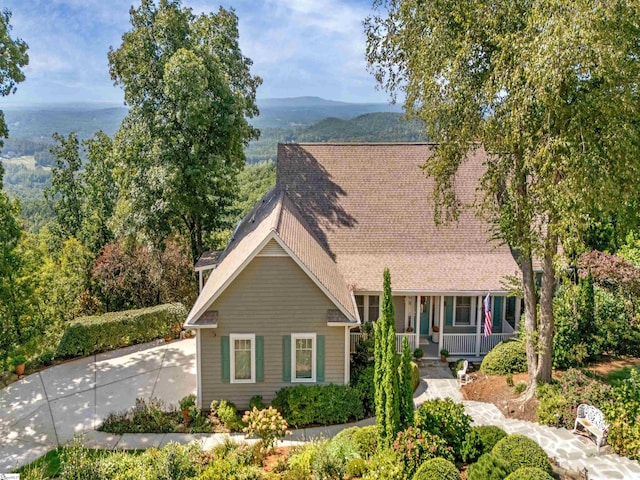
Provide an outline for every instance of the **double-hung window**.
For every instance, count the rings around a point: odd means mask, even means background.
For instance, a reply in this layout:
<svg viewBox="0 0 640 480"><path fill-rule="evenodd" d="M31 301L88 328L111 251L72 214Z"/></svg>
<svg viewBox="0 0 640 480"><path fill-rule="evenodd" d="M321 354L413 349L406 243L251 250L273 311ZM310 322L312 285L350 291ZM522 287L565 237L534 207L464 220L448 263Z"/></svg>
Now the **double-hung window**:
<svg viewBox="0 0 640 480"><path fill-rule="evenodd" d="M292 367L291 372L292 377L291 382L316 382L316 333L308 334L292 334L291 337L291 363Z"/></svg>
<svg viewBox="0 0 640 480"><path fill-rule="evenodd" d="M472 309L472 298L469 296L458 296L455 300L455 325L459 325L463 326L466 325L470 326L475 324Z"/></svg>
<svg viewBox="0 0 640 480"><path fill-rule="evenodd" d="M231 383L255 383L256 375L255 334L231 334L229 337L231 349L230 374Z"/></svg>

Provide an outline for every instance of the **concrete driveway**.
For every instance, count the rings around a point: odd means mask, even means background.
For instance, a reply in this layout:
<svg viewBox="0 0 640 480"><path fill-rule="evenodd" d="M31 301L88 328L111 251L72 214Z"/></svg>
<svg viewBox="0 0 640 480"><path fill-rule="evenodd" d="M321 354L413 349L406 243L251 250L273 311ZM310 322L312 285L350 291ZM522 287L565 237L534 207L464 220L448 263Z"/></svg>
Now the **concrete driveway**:
<svg viewBox="0 0 640 480"><path fill-rule="evenodd" d="M180 398L196 391L195 339L186 339L167 343L161 341L130 347L68 362L25 377L0 391L0 473L5 473L42 455L51 449L72 439L74 434L87 432L96 428L110 412L126 410L133 406L137 397L147 398L156 397L167 403L177 403Z"/></svg>

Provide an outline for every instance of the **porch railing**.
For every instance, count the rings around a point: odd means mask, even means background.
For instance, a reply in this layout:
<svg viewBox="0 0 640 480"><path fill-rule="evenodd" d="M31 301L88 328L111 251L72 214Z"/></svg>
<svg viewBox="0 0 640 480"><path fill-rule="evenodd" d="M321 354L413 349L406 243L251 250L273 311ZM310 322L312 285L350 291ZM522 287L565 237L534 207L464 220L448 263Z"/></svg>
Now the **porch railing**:
<svg viewBox="0 0 640 480"><path fill-rule="evenodd" d="M400 354L402 347L402 338L406 336L410 347L412 352L418 347L418 343L419 339L418 334L414 333L396 333L396 351ZM363 338L364 334L361 332L350 332L350 347L352 352L354 351L356 344L359 340Z"/></svg>
<svg viewBox="0 0 640 480"><path fill-rule="evenodd" d="M481 339L480 352L483 356L487 353L500 342L507 339L514 337L514 333L512 332L510 333L506 333L492 334L486 337L483 336Z"/></svg>
<svg viewBox="0 0 640 480"><path fill-rule="evenodd" d="M472 355L477 356L486 354L496 345L501 341L514 337L514 333L502 333L492 334L488 336L480 336L480 340L479 351L477 351L477 336L475 333L467 334L445 334L443 336L443 348L449 351L449 354L454 356L459 355Z"/></svg>
<svg viewBox="0 0 640 480"><path fill-rule="evenodd" d="M476 334L443 334L443 349L446 349L450 355L468 355L475 354L476 350Z"/></svg>

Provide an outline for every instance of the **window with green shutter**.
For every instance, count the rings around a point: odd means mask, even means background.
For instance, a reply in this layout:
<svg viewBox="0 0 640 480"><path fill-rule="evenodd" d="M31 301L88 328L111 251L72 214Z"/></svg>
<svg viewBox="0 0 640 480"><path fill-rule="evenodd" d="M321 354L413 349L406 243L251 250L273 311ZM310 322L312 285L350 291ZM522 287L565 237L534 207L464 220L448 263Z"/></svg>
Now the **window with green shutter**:
<svg viewBox="0 0 640 480"><path fill-rule="evenodd" d="M282 360L283 368L283 381L287 382L291 382L291 336L286 334L283 338L283 356Z"/></svg>
<svg viewBox="0 0 640 480"><path fill-rule="evenodd" d="M454 298L452 296L446 296L444 297L445 309L445 323L448 327L453 325Z"/></svg>
<svg viewBox="0 0 640 480"><path fill-rule="evenodd" d="M256 358L255 362L256 372L256 382L264 382L264 336L256 336L255 339L256 344L255 347L255 354Z"/></svg>
<svg viewBox="0 0 640 480"><path fill-rule="evenodd" d="M223 336L220 338L221 344L221 379L223 383L230 383L230 343L229 336Z"/></svg>

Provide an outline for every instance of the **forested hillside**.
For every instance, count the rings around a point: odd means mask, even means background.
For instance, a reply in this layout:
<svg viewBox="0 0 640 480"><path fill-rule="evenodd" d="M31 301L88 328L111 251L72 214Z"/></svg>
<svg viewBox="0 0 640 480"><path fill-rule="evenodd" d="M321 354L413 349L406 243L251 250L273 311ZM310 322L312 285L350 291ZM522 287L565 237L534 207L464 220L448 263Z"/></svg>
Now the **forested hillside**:
<svg viewBox="0 0 640 480"><path fill-rule="evenodd" d="M121 108L86 110L78 107L74 109L54 109L14 111L10 110L5 113L12 132L2 151L2 162L5 169L4 187L9 195L19 198L22 205L22 215L32 231L38 230L53 215L43 198L43 192L49 184L55 157L49 150L55 145L51 135L54 131L66 135L75 131L79 139L87 139L96 131L101 130L112 137L128 110ZM303 124L306 118L315 118L325 112L348 114L377 105L378 109L385 106L378 104L350 104L305 97L304 99L279 99L265 100L260 115L278 125L285 116L296 125L280 128L268 127L262 128L260 138L251 141L244 151L249 165L276 160L278 142L370 142L425 141L423 130L417 122L405 122L399 112L379 112L369 113L346 119L335 117L326 118L312 125ZM81 147L80 158L86 161L86 152ZM246 179L250 178L253 173L248 173Z"/></svg>

